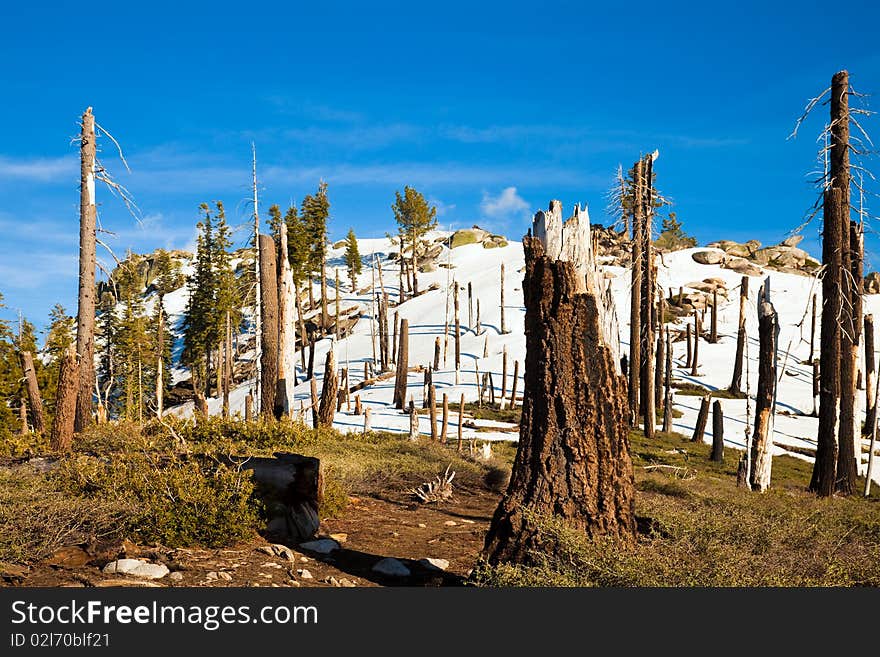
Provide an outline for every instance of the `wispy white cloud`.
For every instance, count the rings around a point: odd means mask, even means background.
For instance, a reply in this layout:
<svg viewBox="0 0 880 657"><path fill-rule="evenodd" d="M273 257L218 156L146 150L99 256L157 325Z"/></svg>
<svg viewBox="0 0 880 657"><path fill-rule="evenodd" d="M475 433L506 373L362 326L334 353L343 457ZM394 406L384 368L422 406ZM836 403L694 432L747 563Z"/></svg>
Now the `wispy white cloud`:
<svg viewBox="0 0 880 657"><path fill-rule="evenodd" d="M503 189L499 195L493 196L486 192L483 193L483 198L480 207L483 214L487 217L498 220L519 217L527 213L530 206L517 192L516 187L511 186Z"/></svg>
<svg viewBox="0 0 880 657"><path fill-rule="evenodd" d="M41 182L49 182L53 181L68 182L77 174L77 162L74 156L67 156L51 158L37 158L15 157L0 155L0 179Z"/></svg>
<svg viewBox="0 0 880 657"><path fill-rule="evenodd" d="M437 198L432 197L427 199L429 204L437 209L436 213L438 218L445 216L456 208L456 204L446 204L441 200Z"/></svg>

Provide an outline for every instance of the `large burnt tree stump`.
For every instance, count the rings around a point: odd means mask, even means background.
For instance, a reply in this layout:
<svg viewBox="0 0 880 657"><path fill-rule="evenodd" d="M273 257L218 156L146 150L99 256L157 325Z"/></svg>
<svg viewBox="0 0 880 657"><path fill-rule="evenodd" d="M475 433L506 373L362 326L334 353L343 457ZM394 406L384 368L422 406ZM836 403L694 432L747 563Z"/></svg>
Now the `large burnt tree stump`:
<svg viewBox="0 0 880 657"><path fill-rule="evenodd" d="M485 542L484 556L488 562L534 563L534 553L553 548L541 530L541 517L553 516L589 536L610 535L630 540L634 534L634 480L627 440L628 405L626 383L619 368L617 329L609 290L592 260L588 214L578 209L563 227L560 202L552 201L549 212L536 214L533 235L523 239L526 264L524 282L526 352L524 395L519 445L508 490L496 511Z"/></svg>

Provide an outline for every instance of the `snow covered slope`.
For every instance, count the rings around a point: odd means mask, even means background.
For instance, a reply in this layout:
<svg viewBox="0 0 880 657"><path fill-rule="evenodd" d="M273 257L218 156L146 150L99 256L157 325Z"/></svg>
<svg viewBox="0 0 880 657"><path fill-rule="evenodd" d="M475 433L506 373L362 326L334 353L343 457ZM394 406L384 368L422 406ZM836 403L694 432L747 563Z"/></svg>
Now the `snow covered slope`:
<svg viewBox="0 0 880 657"><path fill-rule="evenodd" d="M410 366L432 363L435 337L440 336L442 347L445 322L452 324L452 300L450 291L453 280L460 286L461 350L462 367L456 378L453 343L451 336L439 371L433 375L439 402L446 393L453 409L463 393L467 402L478 399L477 373L491 372L496 390L500 394L503 348L509 350L508 389L509 395L514 360L520 363L518 394L521 398L524 354L522 279L523 253L521 242L510 242L506 247L487 249L476 243L442 251L436 271L419 274L420 290L434 284L438 287L391 309L410 321ZM795 449L794 455L806 459L802 451L816 448L817 419L809 416L813 409L811 367L803 364L809 353L809 306L812 293L822 293L814 278L768 270L760 277L751 277L747 324L749 338L743 383L753 396L757 388L757 291L764 279L770 277L771 297L780 319L778 400L774 436L777 454ZM690 256L700 248L667 253L659 263L658 283L666 290L711 278L723 279L730 294L719 303L718 343L700 342L699 374L694 378L684 367L685 341L673 342L674 377L683 383L689 381L711 389L726 388L730 382L736 342L740 274L714 265L697 264ZM373 359L371 328L377 325L372 315L369 289L375 273L366 265L357 286L364 294L350 293L340 248L329 252L328 275L338 266L343 281L342 308L358 304L364 313L351 335L337 343L338 366L348 368L351 386L364 380L364 363ZM365 406L371 408L373 430L409 431L409 417L391 407L394 383L392 378L376 382L357 392ZM723 399L725 446L742 449L754 415L753 400ZM396 249L387 239L361 239L358 246L366 264L375 253L382 261L385 286L393 302L398 294L398 271L395 263L385 258ZM609 265L618 313L622 351L628 350L629 290L627 270ZM700 404L700 396L674 395L674 406L683 414L673 422L673 430L691 436ZM342 431L362 431L364 418L344 409L335 415L334 426ZM464 428L464 437L487 441L517 439L515 433ZM468 324L467 285L472 284L476 315L476 299L480 299L482 335ZM295 409L310 407L310 388L298 366ZM231 412L243 413L245 395L255 387L252 381L239 386L231 395ZM506 325L510 333L500 333L500 264L505 263ZM420 408L423 398L423 374L412 372L408 379L408 391ZM315 368L320 391L324 359L332 341L328 337L317 345ZM865 313L880 311L880 295L866 296ZM422 414L419 429L423 435L430 435L429 418ZM191 415L191 402L171 410L174 414ZM209 399L209 412L220 413L221 400ZM450 436L457 430L457 413L450 413ZM703 439L712 441L711 421ZM476 421L476 425L493 426L491 422ZM684 330L683 322L670 326ZM880 466L874 474L880 480Z"/></svg>

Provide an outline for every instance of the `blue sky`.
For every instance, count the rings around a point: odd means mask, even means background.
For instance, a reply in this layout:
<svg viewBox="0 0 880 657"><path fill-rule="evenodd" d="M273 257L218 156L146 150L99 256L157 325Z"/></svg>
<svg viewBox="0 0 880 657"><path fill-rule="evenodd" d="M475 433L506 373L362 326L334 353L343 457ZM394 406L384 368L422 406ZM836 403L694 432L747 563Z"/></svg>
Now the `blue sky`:
<svg viewBox="0 0 880 657"><path fill-rule="evenodd" d="M554 198L589 204L593 222L604 222L605 195L619 162L629 166L641 153L659 148L658 187L674 199L677 215L701 243L721 238L776 243L798 225L815 197L807 182L826 108L805 125L797 141L785 141L807 99L825 89L832 73L847 67L858 91L880 93L880 47L875 33L880 11L874 3L847 3L844 43L831 43L832 18L816 3L658 3L637 1L614 3L308 3L93 3L85 16L80 3L5 3L0 12L3 98L0 121L5 128L0 151L0 287L11 315L19 309L40 326L56 301L75 311L78 190L77 132L80 113L92 104L98 122L121 142L132 170L128 175L106 138L99 157L133 193L144 217L139 225L105 189L99 189L100 214L114 252L185 246L192 243L199 202L223 199L233 224L247 222L251 141L257 143L262 204L297 202L323 178L329 183L332 207L331 236L337 239L352 226L360 236L381 236L394 226L390 208L395 190L413 184L438 205L441 224L457 227L476 223L516 238L523 234L531 214ZM807 249L819 253L818 221L805 229ZM880 240L869 237L869 267L878 268Z"/></svg>

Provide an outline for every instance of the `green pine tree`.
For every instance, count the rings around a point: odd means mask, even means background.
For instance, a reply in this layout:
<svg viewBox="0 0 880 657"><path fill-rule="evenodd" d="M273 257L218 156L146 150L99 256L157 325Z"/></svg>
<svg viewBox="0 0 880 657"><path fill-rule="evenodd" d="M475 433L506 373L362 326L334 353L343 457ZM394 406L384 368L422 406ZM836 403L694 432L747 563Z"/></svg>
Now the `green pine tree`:
<svg viewBox="0 0 880 657"><path fill-rule="evenodd" d="M346 246L345 255L345 260L351 282L351 288L352 292L356 292L356 279L362 270L362 263L358 248L358 243L353 228L349 229L345 242Z"/></svg>
<svg viewBox="0 0 880 657"><path fill-rule="evenodd" d="M327 193L327 183L322 181L319 185L317 192L313 195L308 195L303 199L301 213L305 241L309 247L308 255L306 259L305 270L307 277L320 273L324 264L326 256L327 228L329 217L330 204Z"/></svg>
<svg viewBox="0 0 880 657"><path fill-rule="evenodd" d="M414 294L418 294L417 271L417 260L422 248L422 242L425 235L437 225L436 215L437 211L436 207L430 205L422 194L412 187L406 186L403 195L395 191L395 202L391 207L398 225L401 248L401 259L407 242L409 243L410 255L412 263L413 289Z"/></svg>

